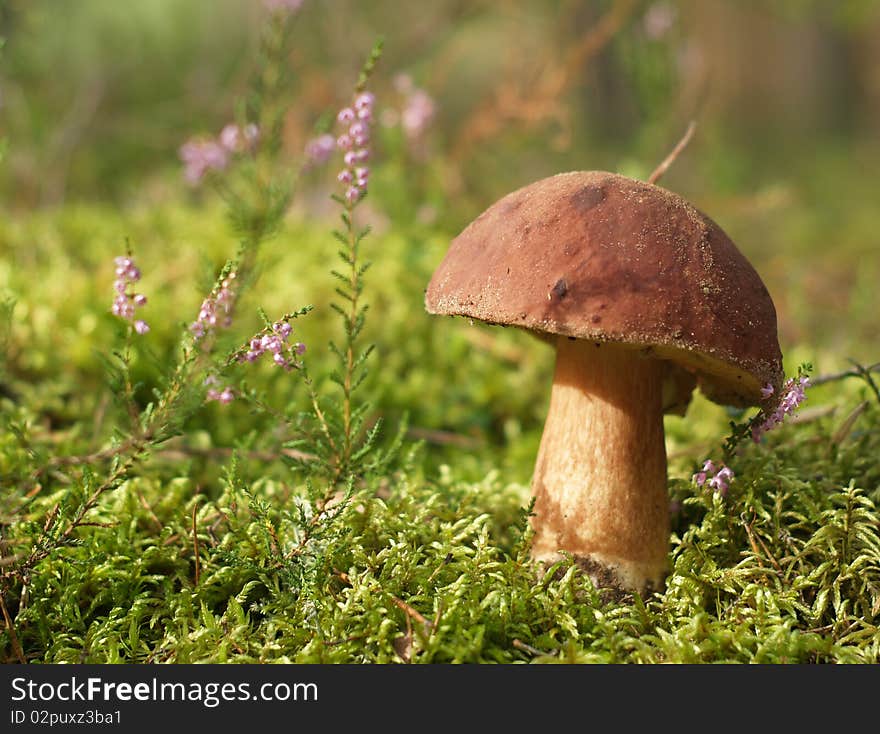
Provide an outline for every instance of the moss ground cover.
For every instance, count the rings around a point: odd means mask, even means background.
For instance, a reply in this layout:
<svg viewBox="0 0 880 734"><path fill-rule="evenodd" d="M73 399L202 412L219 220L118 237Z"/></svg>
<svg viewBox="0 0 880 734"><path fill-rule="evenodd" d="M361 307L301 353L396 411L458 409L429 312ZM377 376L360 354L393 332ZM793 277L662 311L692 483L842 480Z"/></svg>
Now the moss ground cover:
<svg viewBox="0 0 880 734"><path fill-rule="evenodd" d="M720 453L731 415L697 397L686 418L668 417L673 569L665 593L646 599L608 600L566 563L540 576L528 559L528 482L542 419L551 364L547 348L520 334L430 318L420 309L423 284L445 243L438 234L418 233L420 248L400 233L373 236L371 280L386 285L371 298L366 333L376 344L376 362L364 389L374 396L368 422L384 418L381 443L388 444L407 413L402 445L394 459L323 502L307 462L296 462L269 418L240 405L207 404L190 418L185 435L163 444L93 510L87 524L22 579L9 576L3 599L16 633L2 632L3 659L54 662L233 662L238 661L369 662L877 662L880 642L880 514L880 402L871 377L848 376L811 387L799 417L767 434L761 444L743 443L731 463L737 475L725 497L698 487L689 479L705 456ZM7 259L1 287L16 302L4 323L2 485L4 573L40 538L47 516L87 493L114 468L98 455L111 439L117 410L97 353L116 338L107 301L113 271L106 266L123 234L139 244L144 288L151 287L149 343L133 367L139 400L147 400L162 360L170 357L178 324L198 309L188 279L223 246L224 231L210 211L176 207L127 216L81 207L5 222L1 236ZM327 229L291 219L266 250L262 306L279 312L292 301L316 306L297 326L316 370L327 356L320 339L338 328L327 305L334 285L326 272ZM306 404L303 383L265 368L251 379L273 404ZM208 248L178 248L174 243L191 236ZM85 457L77 464L57 460L64 456ZM88 236L88 249L71 244Z"/></svg>

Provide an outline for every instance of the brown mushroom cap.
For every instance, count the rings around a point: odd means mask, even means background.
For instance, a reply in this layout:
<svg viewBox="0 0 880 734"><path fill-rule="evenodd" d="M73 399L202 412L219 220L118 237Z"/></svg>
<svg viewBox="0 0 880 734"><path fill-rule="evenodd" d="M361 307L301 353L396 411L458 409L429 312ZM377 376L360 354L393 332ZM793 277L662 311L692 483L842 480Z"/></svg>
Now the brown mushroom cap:
<svg viewBox="0 0 880 734"><path fill-rule="evenodd" d="M670 362L669 381L677 397L666 406L686 407L695 377L705 395L718 403L743 406L762 403L761 388L769 383L778 394L783 376L774 305L760 277L719 226L681 197L658 186L610 173L590 171L559 174L536 182L507 195L486 210L455 239L428 285L425 301L429 313L464 316L493 324L516 326L537 333L631 346Z"/></svg>

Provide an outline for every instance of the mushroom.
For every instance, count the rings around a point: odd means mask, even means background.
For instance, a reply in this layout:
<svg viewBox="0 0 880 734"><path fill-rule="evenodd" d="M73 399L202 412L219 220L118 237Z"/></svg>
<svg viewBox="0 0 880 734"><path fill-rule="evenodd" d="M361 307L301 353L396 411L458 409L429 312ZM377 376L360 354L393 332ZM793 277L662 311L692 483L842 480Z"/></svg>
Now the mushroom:
<svg viewBox="0 0 880 734"><path fill-rule="evenodd" d="M455 238L431 279L424 300L429 313L451 315L528 330L555 347L556 363L550 401L532 480L534 500L532 557L551 564L569 553L598 586L645 594L662 588L667 573L670 529L663 413L684 414L696 385L713 402L743 407L763 403L761 388L770 384L778 394L783 376L774 305L760 277L719 226L676 194L658 186L609 172L566 172L523 187L493 204Z"/></svg>

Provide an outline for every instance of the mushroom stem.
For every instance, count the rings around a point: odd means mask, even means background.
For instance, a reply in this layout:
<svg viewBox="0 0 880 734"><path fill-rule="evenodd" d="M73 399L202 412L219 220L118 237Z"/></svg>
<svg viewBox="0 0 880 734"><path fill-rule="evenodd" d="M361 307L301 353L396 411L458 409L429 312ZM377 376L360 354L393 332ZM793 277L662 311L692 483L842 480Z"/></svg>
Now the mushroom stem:
<svg viewBox="0 0 880 734"><path fill-rule="evenodd" d="M557 341L557 359L550 404L531 485L535 496L532 555L537 560L555 563L561 550L571 554L598 585L643 593L661 588L666 574L669 539L668 499L662 401L663 363L631 348L559 337Z"/></svg>

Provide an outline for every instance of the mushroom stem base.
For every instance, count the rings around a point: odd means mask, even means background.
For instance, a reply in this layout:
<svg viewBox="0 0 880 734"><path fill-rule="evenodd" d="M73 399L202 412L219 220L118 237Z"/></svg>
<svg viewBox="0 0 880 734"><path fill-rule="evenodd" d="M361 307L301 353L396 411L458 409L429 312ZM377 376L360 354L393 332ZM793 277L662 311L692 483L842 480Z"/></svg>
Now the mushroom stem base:
<svg viewBox="0 0 880 734"><path fill-rule="evenodd" d="M571 340L563 337L557 341L557 361L550 403L532 483L535 498L532 555L537 561L556 562L563 551L572 555L598 585L642 593L662 588L667 569L669 538L668 501L662 403L663 363L642 355L639 351L615 345Z"/></svg>

